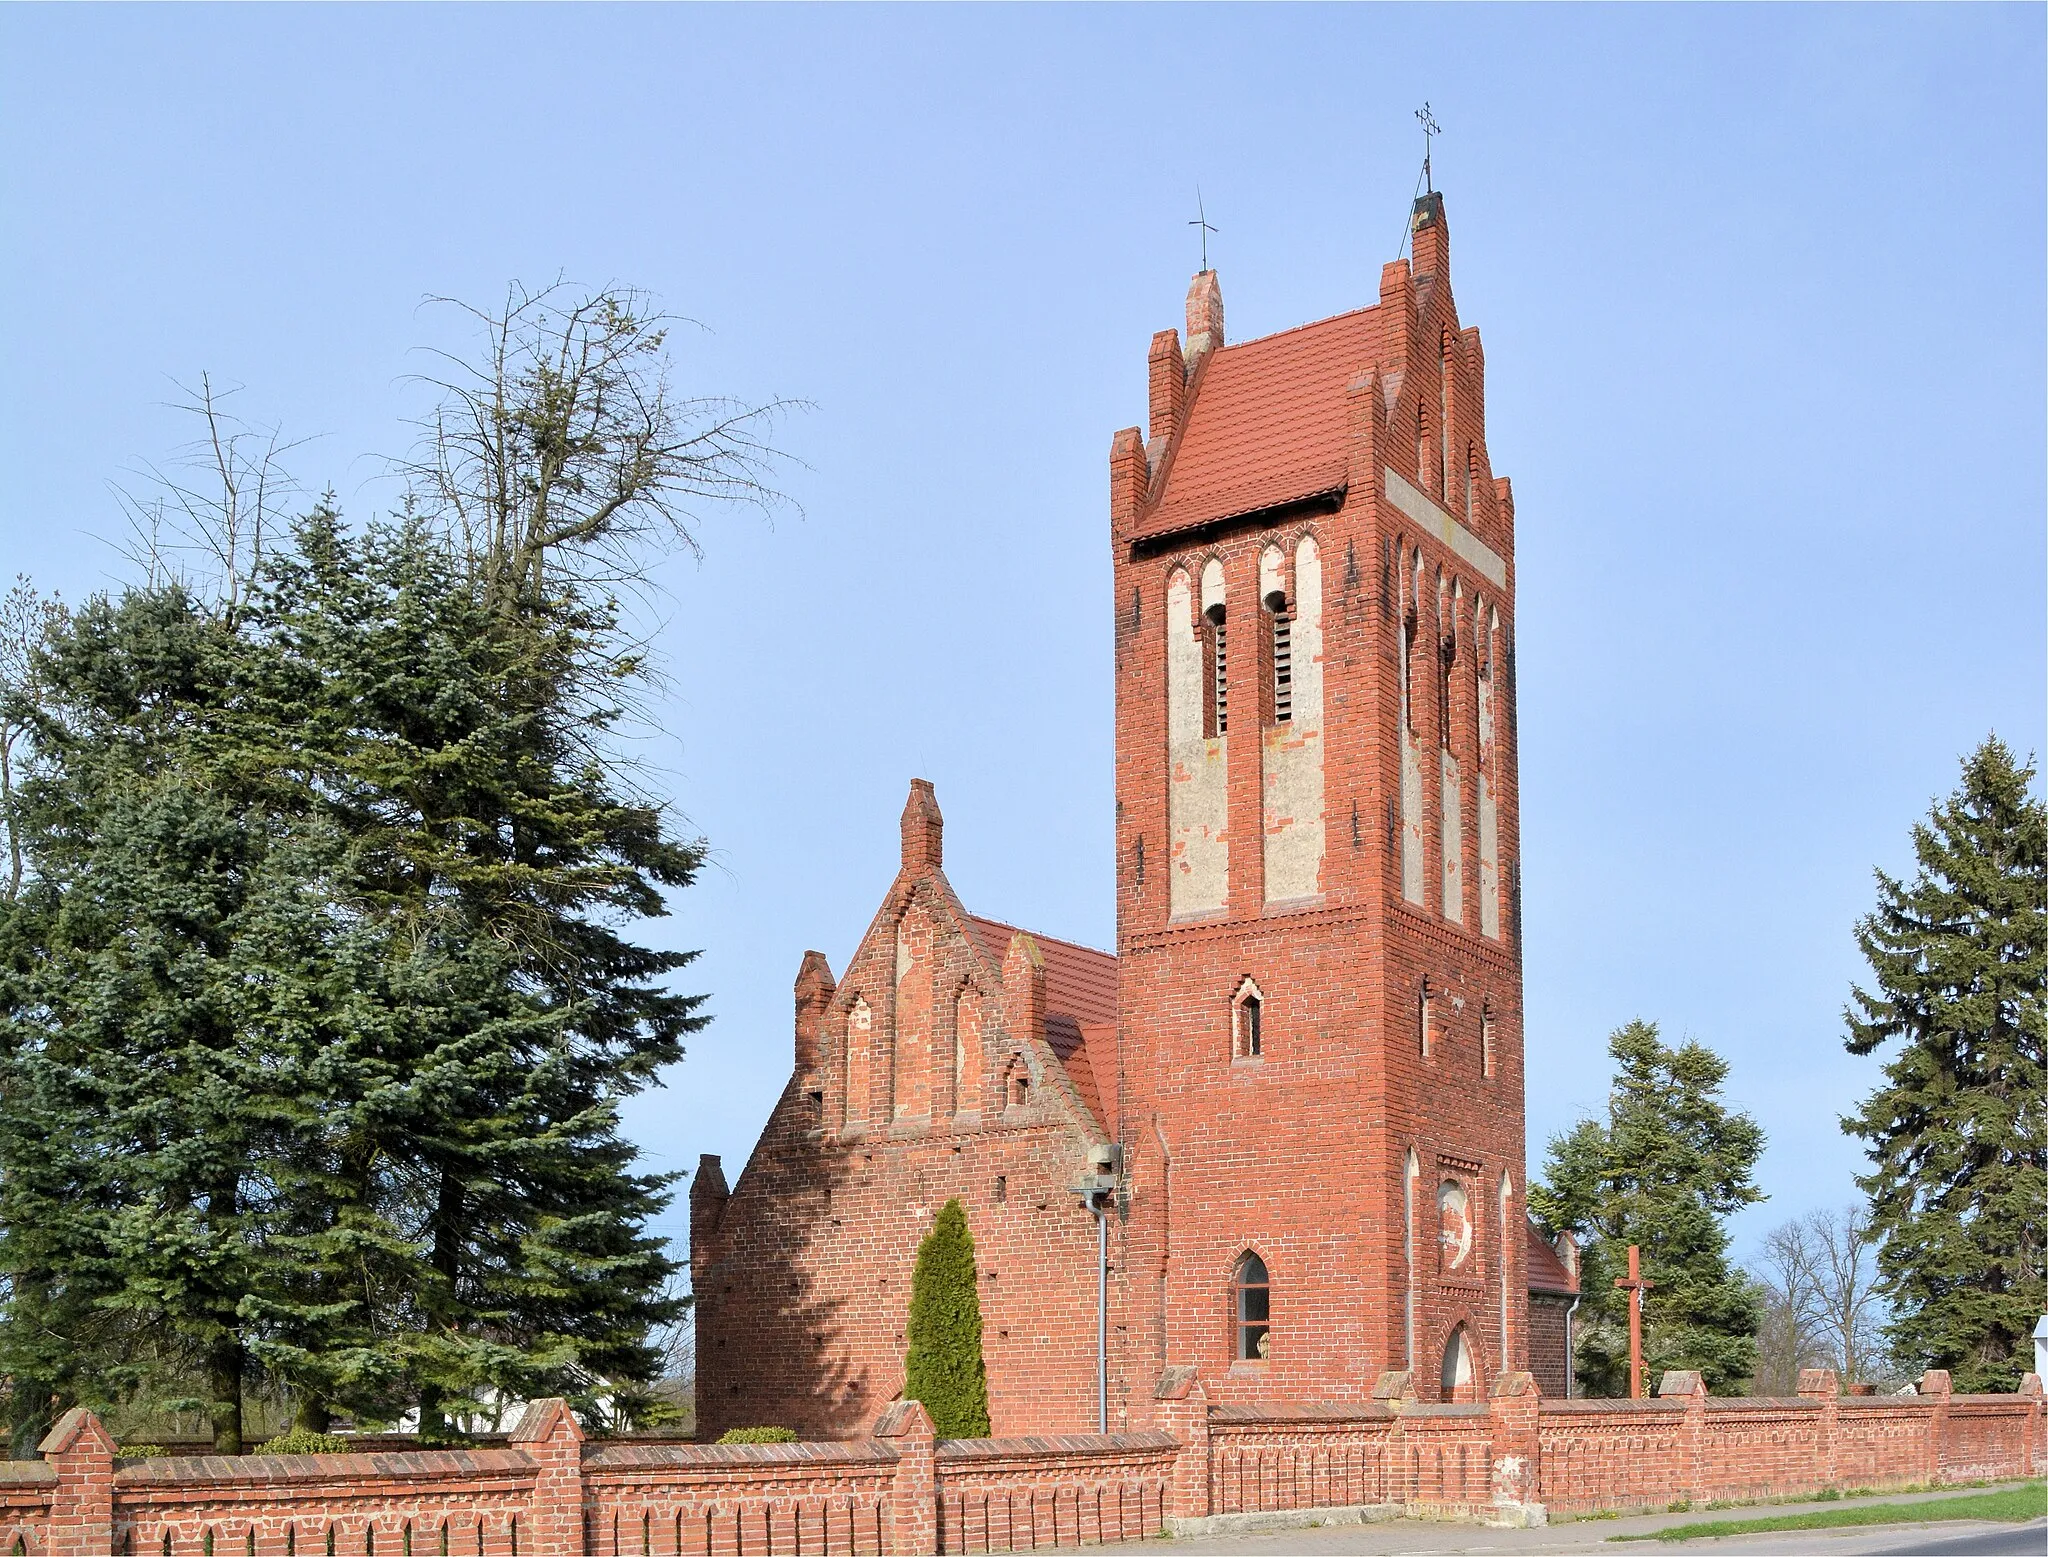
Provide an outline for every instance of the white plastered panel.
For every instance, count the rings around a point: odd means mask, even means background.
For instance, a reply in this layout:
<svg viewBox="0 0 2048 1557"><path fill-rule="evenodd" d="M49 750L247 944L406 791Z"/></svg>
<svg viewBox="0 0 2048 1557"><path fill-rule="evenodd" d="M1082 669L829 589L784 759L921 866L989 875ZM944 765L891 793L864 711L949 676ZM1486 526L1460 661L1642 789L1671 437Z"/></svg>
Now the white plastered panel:
<svg viewBox="0 0 2048 1557"><path fill-rule="evenodd" d="M1187 572L1178 569L1169 577L1166 611L1170 860L1169 910L1174 916L1218 910L1226 905L1228 886L1227 792L1227 737L1205 737L1203 714L1203 652L1195 627L1192 592ZM1221 568L1213 560L1208 567L1215 570L1220 600Z"/></svg>
<svg viewBox="0 0 2048 1557"><path fill-rule="evenodd" d="M1312 537L1304 537L1295 549L1295 611L1291 636L1293 673L1292 718L1264 731L1264 856L1266 901L1281 902L1313 897L1321 891L1320 874L1325 848L1322 668L1323 651L1321 573L1318 547ZM1264 594L1266 567L1262 560L1260 585ZM1278 548L1268 550L1277 559Z"/></svg>

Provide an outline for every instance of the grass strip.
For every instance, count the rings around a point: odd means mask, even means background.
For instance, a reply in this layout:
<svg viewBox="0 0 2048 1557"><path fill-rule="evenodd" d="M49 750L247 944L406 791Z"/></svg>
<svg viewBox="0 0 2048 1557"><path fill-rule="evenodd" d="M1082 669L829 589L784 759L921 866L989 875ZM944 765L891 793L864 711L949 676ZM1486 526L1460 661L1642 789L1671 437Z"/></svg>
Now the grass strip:
<svg viewBox="0 0 2048 1557"><path fill-rule="evenodd" d="M2039 1483L1995 1492L1909 1503L1887 1503L1825 1509L1804 1513L1751 1519L1692 1522L1655 1532L1610 1536L1609 1541L1658 1540L1668 1542L1766 1532L1880 1524L1958 1520L2022 1522L2048 1515L2048 1484Z"/></svg>

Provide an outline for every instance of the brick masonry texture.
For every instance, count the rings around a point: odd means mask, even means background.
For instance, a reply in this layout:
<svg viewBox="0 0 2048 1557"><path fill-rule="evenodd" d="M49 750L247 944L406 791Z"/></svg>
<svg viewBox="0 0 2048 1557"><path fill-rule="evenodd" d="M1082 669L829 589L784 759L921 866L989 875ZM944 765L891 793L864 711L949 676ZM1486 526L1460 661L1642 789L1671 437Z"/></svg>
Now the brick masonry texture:
<svg viewBox="0 0 2048 1557"><path fill-rule="evenodd" d="M1186 336L1155 335L1147 361L1152 437L1129 428L1112 439L1111 554L1115 603L1117 946L1115 958L974 919L945 879L938 799L918 780L901 817L902 867L846 970L806 953L797 978L792 1077L736 1182L707 1158L691 1192L700 1433L777 1423L816 1437L850 1436L900 1392L911 1266L938 1206L958 1195L976 1241L993 1427L1001 1435L1143 1430L1156 1425L1155 1384L1169 1366L1196 1364L1219 1403L1366 1402L1382 1372L1406 1371L1424 1400L1481 1400L1494 1377L1534 1367L1561 1381L1563 1332L1552 1298L1576 1285L1526 1225L1511 494L1486 457L1482 348L1456 316L1441 198L1416 205L1413 260L1386 267L1377 305L1254 342L1226 344L1221 286L1210 271L1190 285ZM1122 1167L1108 1214L1107 1421L1096 1420L1096 1220L1073 1188L1112 1147ZM1233 1270L1254 1253L1270 1275L1270 1331L1250 1356L1234 1320ZM1260 1052L1246 1053L1235 1002L1250 988L1262 998ZM1292 704L1282 698L1276 609L1293 632ZM1421 887L1403 876L1403 831L1421 840ZM1190 752L1204 772L1195 811L1179 802ZM1429 780L1403 802L1403 743ZM1532 1287L1551 1356L1532 1356Z"/></svg>
<svg viewBox="0 0 2048 1557"><path fill-rule="evenodd" d="M912 1554L1018 1550L1137 1540L1223 1514L1370 1507L1387 1512L1511 1523L1541 1522L1551 1512L1652 1509L1674 1501L1799 1496L1832 1487L1882 1487L2028 1477L2048 1463L2048 1419L2037 1375L2010 1396L1952 1396L1945 1374L1927 1374L1916 1397L1840 1398L1833 1373L1810 1369L1797 1399L1708 1399L1695 1374L1666 1374L1656 1397L1642 1401L1541 1400L1526 1372L1499 1376L1487 1401L1420 1403L1399 1374L1378 1381L1370 1402L1270 1407L1212 1402L1199 1368L1177 1367L1160 1384L1160 1427L1128 1433L937 1441L921 1404L889 1405L858 1438L736 1447L588 1441L561 1402L539 1402L508 1447L476 1450L121 1460L96 1418L75 1410L44 1440L42 1461L0 1463L0 1550L40 1557L367 1556L408 1552L566 1557Z"/></svg>

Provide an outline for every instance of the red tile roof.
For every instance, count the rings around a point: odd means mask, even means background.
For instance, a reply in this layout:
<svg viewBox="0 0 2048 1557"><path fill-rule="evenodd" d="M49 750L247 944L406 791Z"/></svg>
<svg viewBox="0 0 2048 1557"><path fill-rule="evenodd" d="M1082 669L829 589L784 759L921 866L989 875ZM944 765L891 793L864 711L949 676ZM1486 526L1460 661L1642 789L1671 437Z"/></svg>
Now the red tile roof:
<svg viewBox="0 0 2048 1557"><path fill-rule="evenodd" d="M1118 969L1115 955L1028 931L1044 959L1046 975L1046 1031L1043 1036L1099 1122L1114 1132L1113 1093L1106 1109L1097 1074L1113 1079L1118 1009ZM972 915L967 920L984 951L1000 965L1018 927Z"/></svg>
<svg viewBox="0 0 2048 1557"><path fill-rule="evenodd" d="M1579 1283L1533 1223L1527 1223L1527 1281L1531 1290L1577 1295Z"/></svg>
<svg viewBox="0 0 2048 1557"><path fill-rule="evenodd" d="M1066 1015L1078 1022L1115 1024L1118 1011L1118 964L1114 954L1024 930L1036 943L1045 961L1047 1013ZM1000 965L1018 927L971 914L968 921L985 952Z"/></svg>
<svg viewBox="0 0 2048 1557"><path fill-rule="evenodd" d="M1347 387L1380 357L1378 309L1366 308L1218 350L1208 361L1158 503L1139 519L1132 539L1157 536L1331 492L1345 485L1348 468Z"/></svg>

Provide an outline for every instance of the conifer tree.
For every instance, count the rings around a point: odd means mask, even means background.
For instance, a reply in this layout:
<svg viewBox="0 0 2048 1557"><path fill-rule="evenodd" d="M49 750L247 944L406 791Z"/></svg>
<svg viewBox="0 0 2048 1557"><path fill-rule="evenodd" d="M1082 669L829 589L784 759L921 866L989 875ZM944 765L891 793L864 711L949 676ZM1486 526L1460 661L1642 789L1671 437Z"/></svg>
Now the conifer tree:
<svg viewBox="0 0 2048 1557"><path fill-rule="evenodd" d="M908 1315L905 1398L923 1401L939 1436L949 1438L988 1437L990 1429L974 1247L961 1202L955 1197L942 1207L918 1251Z"/></svg>
<svg viewBox="0 0 2048 1557"><path fill-rule="evenodd" d="M240 806L219 711L237 676L238 643L175 587L95 602L55 634L42 663L48 703L31 714L37 761L17 795L16 818L35 872L0 922L0 1088L10 1100L0 1132L0 1260L17 1289L0 1350L19 1378L36 1376L42 1343L125 1315L148 1340L124 1359L93 1358L74 1340L63 1370L73 1377L100 1361L110 1374L84 1383L85 1394L105 1396L157 1359L203 1386L189 1403L212 1417L217 1448L238 1453L248 1361L238 1306L257 1278L266 1207L254 1187L267 1084L263 1050L240 1030L254 990L241 987L273 899L275 830ZM17 1400L18 1437L49 1413L48 1397Z"/></svg>
<svg viewBox="0 0 2048 1557"><path fill-rule="evenodd" d="M1872 968L1873 989L1855 988L1846 1018L1850 1053L1867 1056L1896 1041L1880 1085L1842 1125L1866 1143L1873 1170L1858 1181L1870 1199L1881 1272L1896 1312L1887 1334L1897 1355L1952 1372L1957 1389L2012 1390L2031 1363L2028 1338L2037 1315L2048 1311L2043 1209L2048 1203L2048 807L2029 790L2035 773L1994 736L1964 760L1961 786L1912 829L1917 871L1909 882L1877 871L1879 907L1856 924L1857 945Z"/></svg>
<svg viewBox="0 0 2048 1557"><path fill-rule="evenodd" d="M1626 1271L1626 1248L1640 1245L1644 1277L1655 1284L1644 1304L1644 1350L1651 1377L1669 1368L1699 1369L1713 1393L1738 1393L1755 1371L1759 1302L1748 1280L1728 1263L1725 1216L1764 1197L1751 1178L1764 1146L1764 1132L1748 1115L1728 1110L1719 1097L1729 1066L1697 1041L1666 1046L1655 1024L1636 1019L1610 1036L1609 1053L1617 1064L1605 1122L1587 1119L1550 1141L1543 1180L1531 1185L1528 1204L1551 1234L1568 1230L1580 1238L1582 1300L1575 1367L1588 1395L1622 1395L1628 1391L1627 1299L1611 1282Z"/></svg>

